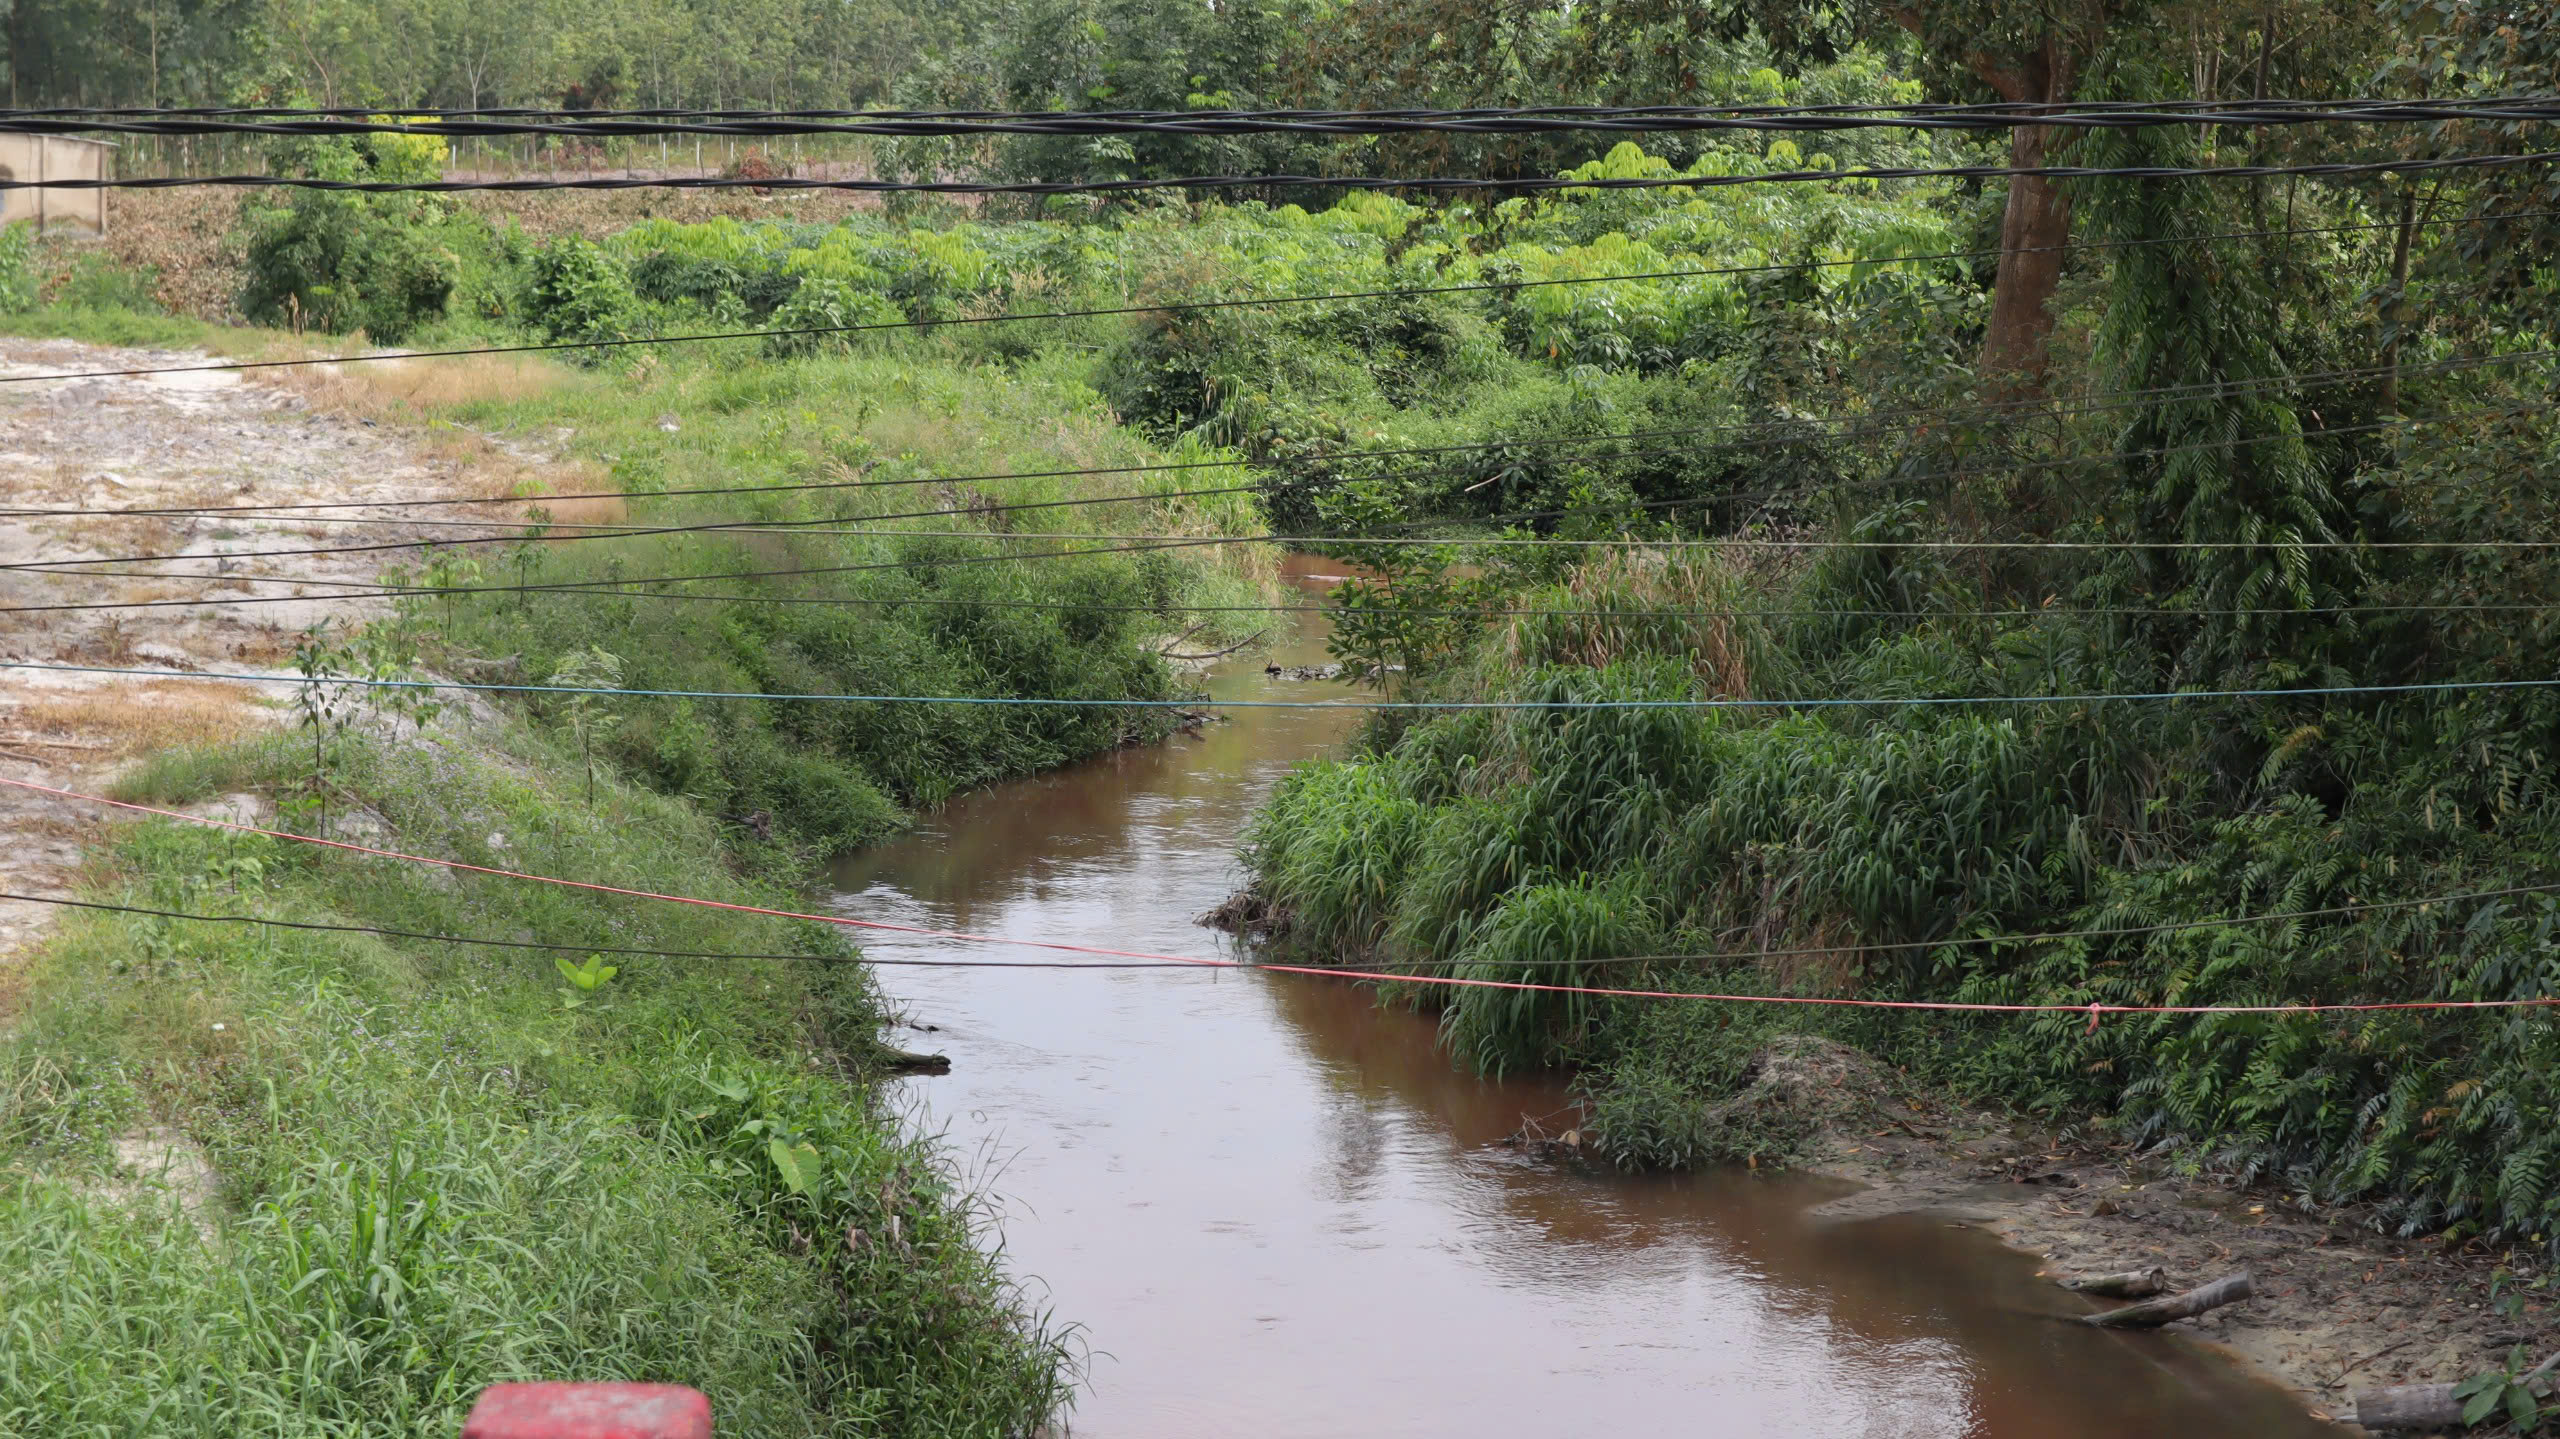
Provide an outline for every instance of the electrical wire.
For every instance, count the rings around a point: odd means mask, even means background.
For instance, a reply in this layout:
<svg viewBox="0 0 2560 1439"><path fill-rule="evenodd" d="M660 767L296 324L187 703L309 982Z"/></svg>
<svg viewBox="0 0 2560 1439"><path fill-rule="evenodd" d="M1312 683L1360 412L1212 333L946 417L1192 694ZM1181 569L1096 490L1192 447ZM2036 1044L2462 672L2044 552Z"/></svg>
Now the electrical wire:
<svg viewBox="0 0 2560 1439"><path fill-rule="evenodd" d="M1336 110L1308 109L1059 110L758 108L495 106L484 107L360 106L108 106L12 107L0 110L0 117L247 117L380 119L388 109L404 117L611 119L947 119L984 120L1268 118L1487 116L1598 116L1660 114L1720 116L2006 115L2028 120L2063 109L2100 116L2152 112L2179 119L2238 108L2260 110L2356 110L2424 104L2461 112L2560 105L2560 95L2528 94L2437 98L2376 96L2074 100L2060 105L2024 101L1645 106L1577 105Z"/></svg>
<svg viewBox="0 0 2560 1439"><path fill-rule="evenodd" d="M245 575L155 571L94 571L59 567L92 562L64 560L36 573L107 578L201 579L224 584L291 584L357 592L328 596L202 597L140 601L104 601L41 605L0 607L0 614L166 608L203 608L250 604L309 602L321 600L361 600L463 592L459 588L395 586L378 582L349 581L306 576ZM865 605L936 604L967 606L1051 608L1071 610L1112 608L1067 604L1045 605L1022 602L875 598L855 596L741 596L682 591L636 592L589 588L572 584L550 588L555 593L658 600L771 604ZM2116 462L2128 458L2234 447L2281 437L2255 436L2229 441L2212 441L2117 452L2111 456L2020 461L2006 469L2037 470L2079 464ZM2433 417L2404 417L2355 425L2298 430L2294 436L2339 435L2395 428L2399 425L2506 416L2537 411L2538 405L2486 407ZM1637 508L1652 509L1693 503L1723 505L1806 495L1802 489L1777 489L1674 500L1638 502ZM2480 610L2481 606L2415 605L2404 607L2317 607L2281 610L2183 610L2179 614L2198 615L2277 613L2359 613L2394 608L2447 611ZM1859 481L1844 481L1825 487L1825 492L1848 488L1868 489L1931 480L1954 480L1985 471L1960 467L1954 470ZM1222 609L1275 609L1279 607L1210 607L1169 605L1144 607L1149 613L1210 612ZM139 511L49 511L45 514L192 515L194 511L143 510ZM1512 521L1560 516L1571 511L1530 511L1494 516L1493 520ZM734 576L760 578L785 577L803 572L796 568ZM520 592L523 586L475 587L474 593ZM945 560L911 560L908 567L939 567ZM2058 611L2051 609L2018 613L2111 613L2097 610ZM1974 617L1994 617L2004 611L1967 612ZM232 514L238 507L218 507L213 513ZM1526 611L1474 611L1478 613L1531 613ZM1870 611L1876 615L1925 613ZM368 517L331 517L365 522ZM2540 606L2515 606L2516 610L2531 611ZM1958 617L1959 612L1947 611L1945 617ZM757 532L741 525L739 532Z"/></svg>
<svg viewBox="0 0 2560 1439"><path fill-rule="evenodd" d="M1409 134L1832 132L1865 130L1990 131L2029 125L2073 129L2427 123L2459 120L2540 123L2560 119L2560 101L2517 99L2495 107L2419 100L2343 104L2219 102L2208 108L2093 108L2074 105L1950 107L1930 112L1816 113L1678 106L1384 111L1199 111L1128 115L1073 111L1000 115L957 112L871 112L832 117L777 112L720 118L605 112L545 119L466 112L356 116L305 114L249 118L158 113L62 115L0 111L0 133L59 134L334 136L401 134L454 138L542 137L591 138L682 136L956 138L978 136L1393 136Z"/></svg>
<svg viewBox="0 0 2560 1439"><path fill-rule="evenodd" d="M2138 407L2142 402L2171 397L2223 399L2311 383L2345 382L2396 371L2402 375L2475 369L2554 358L2560 350L2537 350L2486 356L2462 356L2421 364L2313 372L2248 381L2217 381L2116 392L2104 403L2036 410L2033 419L2076 417ZM1687 427L1599 436L1531 437L1449 449L1506 449L1538 446L1601 444L1636 439L1722 435L1726 445L1743 443L1743 436L1770 433L1783 438L1801 438L1807 426L1830 425L1844 427L1827 437L1835 442L1893 430L1918 418L1945 422L1950 426L1968 417L1962 410L1907 408L1876 411L1866 415L1778 420L1714 427ZM548 537L548 543L735 530L753 526L784 529L1004 511L1046 509L1235 493L1277 486L1247 485L1223 488L958 507L866 517L825 518L800 521L709 521L667 526L635 526L620 531ZM159 553L0 564L0 571L60 572L63 565L157 563L198 558L226 560L312 556L521 541L520 534L439 539L387 541L268 550ZM1323 537L1233 537L1226 542L1349 543ZM1715 543L1703 540L1629 541L1558 541L1583 544L1692 545ZM944 537L989 538L977 532L942 532ZM1113 534L1086 538L1186 538ZM901 536L932 537L937 531L898 531ZM1060 471L1051 475L1089 474L1110 471ZM1447 543L1443 541L1378 541L1370 543ZM1205 462L1225 466L1249 462ZM2211 448L2237 443L2223 440Z"/></svg>
<svg viewBox="0 0 2560 1439"><path fill-rule="evenodd" d="M1260 709L1446 712L1499 711L1679 710L1684 711L1916 708L2255 699L2295 699L2366 695L2544 690L2560 687L2560 679L2457 681L2372 685L2167 691L1955 696L1844 696L1683 700L1532 701L1285 700L1151 699L1026 696L973 696L689 690L597 687L161 669L0 660L0 669L133 676L164 680L215 681L417 691L450 690L559 696L847 703L926 704L1006 708L1167 709L1171 710Z"/></svg>
<svg viewBox="0 0 2560 1439"><path fill-rule="evenodd" d="M889 570L942 569L999 563L1256 543L1324 547L1370 546L1732 547L1791 549L2014 548L2049 549L2210 548L2207 542L1844 541L1727 537L1675 540L1337 536L1132 536L1096 533L1084 538L1143 539L1142 543L990 555L922 557L864 564L789 567L718 574L485 585L411 586L305 577L184 572L43 568L22 573L84 578L189 579L220 583L294 584L347 591L334 595L216 596L138 601L91 601L0 607L0 614L177 608L211 609L255 605L441 596L545 593L647 600L779 604L895 605L901 600L865 597L709 595L686 591L628 591L614 585L681 583L714 579L765 579ZM2560 541L2296 541L2232 542L2230 544L2313 549L2545 548ZM1721 505L1794 496L1797 490L1636 501L1624 508L1642 510ZM971 537L1028 540L1075 538L1051 532L860 531L881 538ZM1556 508L1485 516L1487 523L1570 517L1583 511ZM1839 486L1864 488L1936 478L1961 478L1967 470L1887 478ZM2220 449L2282 436L2260 436L2250 440L2204 442L2155 450ZM2140 451L2100 458L2023 463L2016 468L2118 461ZM2263 611L2272 614L2349 613L2357 607L2303 607ZM2196 609L2147 613L2191 615L2254 614L2262 611ZM2414 605L2408 608L2458 610L2465 606ZM62 560L43 563L64 567L93 561ZM1400 528L1416 528L1435 522L1418 520ZM2101 613L2046 609L2035 613Z"/></svg>
<svg viewBox="0 0 2560 1439"><path fill-rule="evenodd" d="M364 515L310 515L297 506L277 507L296 513L269 516L238 506L155 509L0 509L0 520L39 518L149 518L271 520L290 528L337 524L513 530L518 539L546 538L560 530L626 535L658 532L658 527L628 523L567 521L541 516L507 519L432 520ZM2282 438L2370 433L2404 426L2542 412L2547 403L2457 409L2438 415L2412 415L2348 425L2300 428L2284 436L2268 435L2112 452L2102 456L2023 459L2001 466L2001 473L2084 464L2101 464L2195 450L2232 448ZM808 521L753 520L720 526L732 534L865 535L874 531L821 529L828 524L864 524L896 519L998 513L1025 506L981 503L899 515L852 515ZM1961 478L1987 472L1980 467L1891 475L1868 480L1836 480L1765 490L1728 492L1712 497L1717 504L1809 497L1838 491ZM1283 479L1230 487L1128 493L1057 503L1102 504L1263 492L1285 485L1311 489L1313 481ZM1567 460L1616 462L1697 452L1694 446L1680 445L1565 456ZM569 494L432 502L456 504L536 504L642 496ZM1361 478L1402 480L1477 473L1461 466L1427 466ZM956 485L1042 476L1000 475L905 479L870 483L881 486L933 483ZM409 502L319 502L334 507L386 508ZM1595 445L1631 437L1625 434L1583 437ZM1122 473L1126 470L1100 467L1074 474ZM719 493L761 493L757 488L724 489ZM53 563L106 563L101 560L67 560ZM240 558L240 552L220 552L221 558ZM644 497L685 492L653 492Z"/></svg>
<svg viewBox="0 0 2560 1439"><path fill-rule="evenodd" d="M468 946L630 957L756 961L843 962L886 967L1073 970L1198 969L1199 965L1167 960L1072 961L931 959L774 952L712 951L548 942L438 933L383 926L301 921L253 915L210 914L15 892L0 891L0 901L26 902L143 917L216 924L247 925L300 931L355 934ZM1635 962L1656 957L1630 955L1622 960L1526 959L1516 963L1538 967ZM1266 966L1244 961L1240 968L1260 969Z"/></svg>
<svg viewBox="0 0 2560 1439"><path fill-rule="evenodd" d="M1201 312L1359 300L1510 291L1566 286L1727 277L1847 267L1994 259L2006 254L2060 253L2400 229L2395 220L2219 232L2205 235L2069 242L2061 245L1925 253L1510 281L1487 281L1307 295L1253 297L853 324L689 333L584 341L565 341L251 361L0 376L0 385L191 373L224 372L407 360L612 349L650 345L872 333L1040 321ZM2413 219L2416 229L2560 216L2560 211L2545 209Z"/></svg>
<svg viewBox="0 0 2560 1439"><path fill-rule="evenodd" d="M0 191L43 190L72 192L201 188L281 188L350 193L426 193L736 189L980 195L1126 194L1163 190L1220 191L1246 188L1535 193L1581 190L1709 189L1751 184L1942 179L2081 179L2170 180L2305 177L2323 178L2501 169L2551 163L2560 150L2338 162L2212 166L1912 166L1777 170L1745 174L1687 174L1593 178L1472 176L1389 177L1288 174L1229 174L1074 181L900 180L804 177L658 176L391 181L246 174L199 176L0 179Z"/></svg>
<svg viewBox="0 0 2560 1439"><path fill-rule="evenodd" d="M2093 1027L2104 1014L2298 1013L2519 1008L2560 1005L2556 998L2227 1006L1909 1001L1631 990L1430 974L1381 972L1312 965L1278 965L954 931L720 901L529 873L279 831L2 777L0 785L205 827L468 873L624 897L959 942L1021 947L1205 968L1303 974L1342 980L1636 998L1971 1012L2088 1014ZM2095 930L1959 936L1933 942L1909 942L1889 947L1948 948L2126 937L2273 923L2553 892L2559 885L2534 885L2413 899ZM1762 950L1719 955L1663 956L1659 958L1738 964L1793 956L1837 954L1837 945L1805 950Z"/></svg>

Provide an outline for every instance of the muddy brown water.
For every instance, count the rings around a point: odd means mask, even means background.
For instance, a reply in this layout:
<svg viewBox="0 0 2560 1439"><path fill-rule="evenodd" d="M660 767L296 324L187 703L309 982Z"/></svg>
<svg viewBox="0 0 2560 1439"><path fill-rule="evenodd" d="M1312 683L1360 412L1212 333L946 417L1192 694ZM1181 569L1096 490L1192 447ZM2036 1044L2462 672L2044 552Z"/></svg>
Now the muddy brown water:
<svg viewBox="0 0 2560 1439"><path fill-rule="evenodd" d="M1498 1143L1528 1116L1555 1115L1568 1101L1554 1080L1483 1082L1453 1069L1426 1019L1378 1007L1359 986L1328 979L1222 971L889 969L882 981L920 1030L904 1042L950 1055L950 1075L906 1081L917 1122L942 1130L1001 1205L1008 1264L1092 1352L1070 1431L1103 1439L1445 1435L1481 1439L1578 1433L2204 1439L2334 1434L2287 1396L2174 1335L2106 1335L2060 1321L2078 1306L1984 1234L1920 1216L1826 1225L1803 1213L1845 1186L1744 1172L1640 1179L1525 1158ZM1222 938L1193 921L1236 888L1239 829L1279 776L1342 739L1352 720L1340 712L1241 709L1203 733L967 797L903 840L853 858L838 873L842 912L899 923L1183 954L1221 954ZM1341 697L1341 686L1270 678L1257 660L1209 676L1219 699ZM877 934L864 945L877 958L1040 956ZM1314 644L1279 662L1319 662Z"/></svg>

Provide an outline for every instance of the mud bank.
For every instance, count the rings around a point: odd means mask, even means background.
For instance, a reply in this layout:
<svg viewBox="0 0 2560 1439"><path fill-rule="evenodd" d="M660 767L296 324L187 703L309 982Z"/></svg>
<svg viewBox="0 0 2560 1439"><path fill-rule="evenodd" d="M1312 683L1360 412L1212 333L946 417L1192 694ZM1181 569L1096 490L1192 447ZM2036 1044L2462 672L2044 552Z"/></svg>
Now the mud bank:
<svg viewBox="0 0 2560 1439"><path fill-rule="evenodd" d="M2064 1141L1986 1112L1930 1108L1927 1100L1830 1104L1801 1170L1865 1186L1811 1211L1818 1219L1843 1225L1898 1215L1921 1215L1979 1228L2040 1259L2053 1279L2160 1266L2179 1290L2240 1269L2256 1276L2255 1298L2170 1327L2217 1346L2296 1395L2315 1418L2349 1420L2352 1391L2405 1383L2452 1382L2495 1367L2520 1343L2537 1356L2560 1347L2560 1324L2538 1294L2514 1314L2500 1310L2490 1292L2501 1267L2538 1272L2524 1256L2484 1247L2388 1238L2356 1210L2304 1205L2274 1186L2243 1187L2178 1173L2127 1148ZM2112 1307L2056 1289L2056 1314Z"/></svg>

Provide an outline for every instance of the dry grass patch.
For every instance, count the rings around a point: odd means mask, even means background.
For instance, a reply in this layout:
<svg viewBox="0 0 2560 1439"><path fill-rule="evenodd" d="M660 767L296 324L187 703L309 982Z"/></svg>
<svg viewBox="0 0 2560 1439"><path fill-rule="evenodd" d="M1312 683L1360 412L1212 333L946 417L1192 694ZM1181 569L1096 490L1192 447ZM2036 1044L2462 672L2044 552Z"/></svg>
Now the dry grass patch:
<svg viewBox="0 0 2560 1439"><path fill-rule="evenodd" d="M41 738L73 740L104 746L108 754L123 757L185 746L207 746L236 739L261 726L262 709L241 686L222 682L171 680L105 688L31 693L20 698L14 712L15 726Z"/></svg>
<svg viewBox="0 0 2560 1439"><path fill-rule="evenodd" d="M171 312L216 321L230 318L245 275L229 238L249 197L245 191L170 190L124 191L114 196L106 234L87 242L123 265L148 269L154 274L154 297Z"/></svg>
<svg viewBox="0 0 2560 1439"><path fill-rule="evenodd" d="M300 395L315 412L416 424L464 404L550 395L582 379L561 366L527 356L481 356L468 359L381 360L341 365L321 365L271 372L262 379Z"/></svg>

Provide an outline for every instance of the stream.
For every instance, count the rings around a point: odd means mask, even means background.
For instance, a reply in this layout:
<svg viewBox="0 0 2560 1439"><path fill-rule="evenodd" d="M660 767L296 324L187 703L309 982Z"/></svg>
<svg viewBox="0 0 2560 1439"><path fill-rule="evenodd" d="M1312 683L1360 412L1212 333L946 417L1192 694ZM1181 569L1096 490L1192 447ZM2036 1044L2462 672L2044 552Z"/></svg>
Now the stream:
<svg viewBox="0 0 2560 1439"><path fill-rule="evenodd" d="M2033 1262L1976 1231L1921 1217L1824 1225L1803 1214L1846 1185L1750 1173L1630 1177L1523 1157L1498 1140L1568 1103L1558 1080L1479 1081L1434 1049L1434 1026L1338 979L1225 971L886 968L881 983L920 1032L900 1042L950 1055L951 1074L905 1081L917 1124L945 1132L972 1179L998 1197L1008 1265L1091 1352L1069 1431L1098 1439L1447 1435L1483 1439L1596 1432L2073 1439L2334 1436L2282 1393L2172 1335L2110 1335L2055 1321L2068 1308ZM1355 719L1343 711L1240 710L1200 733L968 796L899 841L852 857L837 872L839 912L902 924L1195 955L1223 954L1224 937L1193 922L1239 886L1240 828L1277 778L1341 740ZM1209 674L1216 698L1342 698L1343 686L1269 677L1259 658ZM878 932L863 939L873 958L1042 956ZM1320 663L1320 645L1302 641L1279 664Z"/></svg>

